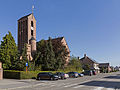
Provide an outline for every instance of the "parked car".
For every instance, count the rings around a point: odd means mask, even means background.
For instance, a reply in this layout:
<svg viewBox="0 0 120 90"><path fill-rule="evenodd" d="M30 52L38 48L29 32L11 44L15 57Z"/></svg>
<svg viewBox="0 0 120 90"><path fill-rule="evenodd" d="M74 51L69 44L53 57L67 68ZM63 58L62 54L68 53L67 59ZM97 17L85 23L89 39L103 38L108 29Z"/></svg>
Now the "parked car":
<svg viewBox="0 0 120 90"><path fill-rule="evenodd" d="M85 70L84 73L84 75L89 75L89 76L93 75L92 70Z"/></svg>
<svg viewBox="0 0 120 90"><path fill-rule="evenodd" d="M79 73L77 74L81 77L85 76L83 75L85 74Z"/></svg>
<svg viewBox="0 0 120 90"><path fill-rule="evenodd" d="M69 78L69 74L65 73L65 78Z"/></svg>
<svg viewBox="0 0 120 90"><path fill-rule="evenodd" d="M96 71L94 70L92 70L93 75L96 75Z"/></svg>
<svg viewBox="0 0 120 90"><path fill-rule="evenodd" d="M46 80L44 79L51 80L58 80L58 76L54 74L53 74L50 72L42 72L37 75L37 80Z"/></svg>
<svg viewBox="0 0 120 90"><path fill-rule="evenodd" d="M77 78L79 76L78 73L79 72L68 72L69 77L72 77Z"/></svg>
<svg viewBox="0 0 120 90"><path fill-rule="evenodd" d="M66 73L60 72L56 72L56 75L58 75L58 78L61 79L66 79L65 74Z"/></svg>

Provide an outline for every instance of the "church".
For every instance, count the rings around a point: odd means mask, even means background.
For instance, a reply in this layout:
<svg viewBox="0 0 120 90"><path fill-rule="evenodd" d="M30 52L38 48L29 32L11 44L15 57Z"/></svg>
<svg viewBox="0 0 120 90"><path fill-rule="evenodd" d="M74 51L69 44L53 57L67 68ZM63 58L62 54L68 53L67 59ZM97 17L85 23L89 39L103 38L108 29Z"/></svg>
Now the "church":
<svg viewBox="0 0 120 90"><path fill-rule="evenodd" d="M18 50L21 52L24 47L25 44L27 44L27 56L28 60L32 61L30 60L34 59L32 58L36 50L36 20L33 14L34 13L30 14L19 19L18 22Z"/></svg>
<svg viewBox="0 0 120 90"><path fill-rule="evenodd" d="M33 14L33 13L30 14L23 17L18 20L18 48L19 52L22 52L23 47L24 49L25 43L27 47L27 57L29 61L32 61L34 55L36 51L36 20ZM66 58L66 63L67 65L70 59L70 51L68 47L67 43L64 37L60 37L62 38L55 38L51 40L53 41L57 40L55 41L63 43L61 44L64 45L69 53L67 57Z"/></svg>

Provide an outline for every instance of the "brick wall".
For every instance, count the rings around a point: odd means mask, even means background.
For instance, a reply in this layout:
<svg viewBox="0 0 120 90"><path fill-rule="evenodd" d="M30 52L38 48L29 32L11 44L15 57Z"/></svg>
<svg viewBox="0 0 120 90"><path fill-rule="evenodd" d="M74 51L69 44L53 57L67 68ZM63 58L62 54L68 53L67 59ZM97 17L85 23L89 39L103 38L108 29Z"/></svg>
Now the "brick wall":
<svg viewBox="0 0 120 90"><path fill-rule="evenodd" d="M3 79L3 74L2 63L0 61L0 80Z"/></svg>

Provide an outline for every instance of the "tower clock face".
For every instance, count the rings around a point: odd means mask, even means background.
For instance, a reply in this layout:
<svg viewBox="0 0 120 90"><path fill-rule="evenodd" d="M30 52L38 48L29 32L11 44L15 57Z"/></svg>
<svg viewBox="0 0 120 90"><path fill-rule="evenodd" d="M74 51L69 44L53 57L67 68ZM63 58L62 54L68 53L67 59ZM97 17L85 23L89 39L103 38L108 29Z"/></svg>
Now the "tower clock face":
<svg viewBox="0 0 120 90"><path fill-rule="evenodd" d="M35 30L34 29L31 25L31 30Z"/></svg>

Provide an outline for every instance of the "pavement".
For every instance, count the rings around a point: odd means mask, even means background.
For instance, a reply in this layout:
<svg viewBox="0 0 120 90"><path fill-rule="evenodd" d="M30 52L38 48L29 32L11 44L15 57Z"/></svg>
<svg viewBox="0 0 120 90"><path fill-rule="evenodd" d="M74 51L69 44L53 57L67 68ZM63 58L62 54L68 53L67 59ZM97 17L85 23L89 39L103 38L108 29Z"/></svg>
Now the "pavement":
<svg viewBox="0 0 120 90"><path fill-rule="evenodd" d="M0 80L0 90L120 90L120 72L114 72L112 73L105 73L91 76L87 76L76 78L70 78L66 80L51 81L49 80L40 80L40 81L33 79L20 80L14 79L6 79Z"/></svg>

